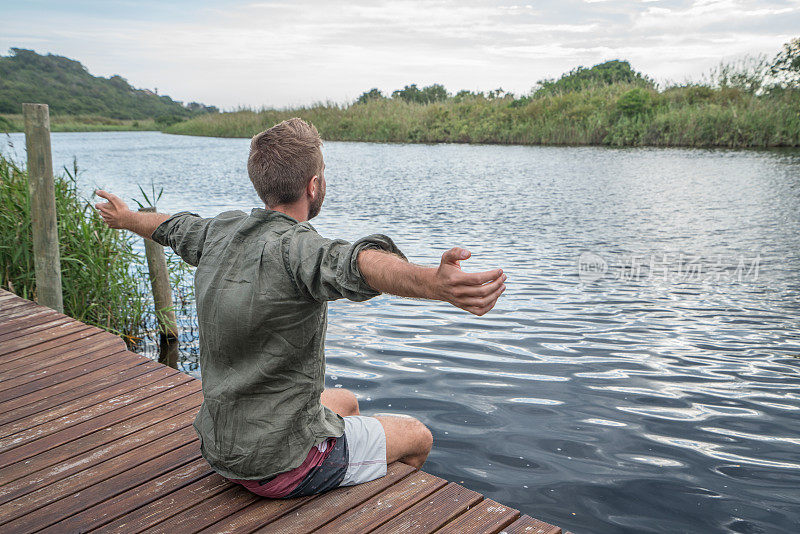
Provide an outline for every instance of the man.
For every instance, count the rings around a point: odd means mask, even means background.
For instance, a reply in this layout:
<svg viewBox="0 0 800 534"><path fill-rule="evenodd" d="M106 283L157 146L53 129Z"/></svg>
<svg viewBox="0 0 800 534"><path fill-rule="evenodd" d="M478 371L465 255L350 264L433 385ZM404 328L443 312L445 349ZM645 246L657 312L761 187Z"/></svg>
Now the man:
<svg viewBox="0 0 800 534"><path fill-rule="evenodd" d="M204 400L194 423L201 441L201 454L218 473L262 496L280 498L317 494L336 487L362 483L386 475L387 464L397 460L421 469L432 446L432 434L419 420L406 416L361 416L355 394L343 389L324 389L324 344L327 322L327 301L343 298L361 302L383 292L401 296L443 300L479 316L490 311L505 288L502 269L478 273L463 273L458 262L469 257L469 252L456 247L444 253L438 268L411 265L389 237L377 233L352 242L322 238L308 221L320 212L326 187L320 137L313 126L297 118L282 122L252 138L247 172L266 209L254 208L249 214L233 210L208 219L186 211L172 215L131 211L120 198L100 190L97 195L109 201L95 205L109 227L126 229L170 247L194 267L200 342L200 362Z"/></svg>

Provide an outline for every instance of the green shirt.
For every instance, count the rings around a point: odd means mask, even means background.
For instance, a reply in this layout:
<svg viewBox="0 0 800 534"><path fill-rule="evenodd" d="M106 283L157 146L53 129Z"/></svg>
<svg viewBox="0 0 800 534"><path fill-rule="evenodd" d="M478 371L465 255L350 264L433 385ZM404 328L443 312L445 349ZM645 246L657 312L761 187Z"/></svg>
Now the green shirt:
<svg viewBox="0 0 800 534"><path fill-rule="evenodd" d="M376 233L351 243L321 237L308 221L301 223L280 212L255 207L249 215L241 211L229 211L208 219L189 212L176 213L157 227L151 239L174 250L186 262L197 267L194 280L199 331L199 358L204 399L193 425L201 439L201 454L218 473L228 478L260 479L293 469L303 462L312 446L329 437L340 437L344 431L343 418L320 403L325 371L324 345L327 323L327 301L343 298L361 302L381 293L368 286L357 267L357 255L364 248L379 248L405 257L389 237Z"/></svg>

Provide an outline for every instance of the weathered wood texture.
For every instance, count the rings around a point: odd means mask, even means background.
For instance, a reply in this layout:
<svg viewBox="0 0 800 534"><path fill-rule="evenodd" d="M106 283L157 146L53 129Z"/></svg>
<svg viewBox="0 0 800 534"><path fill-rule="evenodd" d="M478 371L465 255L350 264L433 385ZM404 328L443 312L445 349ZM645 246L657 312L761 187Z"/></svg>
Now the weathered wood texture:
<svg viewBox="0 0 800 534"><path fill-rule="evenodd" d="M59 312L63 311L59 244L57 229L55 195L50 138L49 109L46 104L36 104L24 103L23 108L27 157L34 258L37 300L42 304Z"/></svg>
<svg viewBox="0 0 800 534"><path fill-rule="evenodd" d="M200 455L198 438L192 424L202 401L201 381L127 350L119 338L0 290L0 532L28 533L32 532L161 533L300 533L316 531L327 533L498 533L561 534L559 528L530 517L461 486L397 462L390 465L386 476L361 485L340 488L317 496L275 500L261 498L215 473Z"/></svg>
<svg viewBox="0 0 800 534"><path fill-rule="evenodd" d="M159 329L160 345L159 362L177 370L179 342L176 315L174 310L172 292L169 279L169 274L163 246L149 239L144 239L145 251L152 291ZM145 207L138 210L142 212L156 212L155 207Z"/></svg>

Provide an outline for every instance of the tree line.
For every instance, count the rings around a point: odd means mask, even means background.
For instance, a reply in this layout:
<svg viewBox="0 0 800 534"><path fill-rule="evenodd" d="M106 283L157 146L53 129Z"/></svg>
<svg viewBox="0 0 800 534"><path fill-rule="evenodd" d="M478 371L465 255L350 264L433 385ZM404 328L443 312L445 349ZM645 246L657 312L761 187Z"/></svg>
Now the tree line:
<svg viewBox="0 0 800 534"><path fill-rule="evenodd" d="M589 67L578 66L556 79L540 79L527 95L517 96L500 88L486 92L463 90L453 93L448 92L442 84L435 84L419 88L417 84L407 85L385 96L377 87L363 93L356 99L355 104L364 104L378 100L392 99L417 104L428 104L452 99L457 101L469 98L496 99L503 98L521 101L519 106L532 98L578 91L603 85L624 84L640 87L644 89L655 89L658 85L653 79L633 69L627 60L612 60ZM772 59L765 55L746 57L736 62L720 64L699 82L684 85L740 89L752 93L767 94L800 88L800 38L796 38L784 44L781 50ZM641 99L644 92L640 91L629 96L631 100Z"/></svg>

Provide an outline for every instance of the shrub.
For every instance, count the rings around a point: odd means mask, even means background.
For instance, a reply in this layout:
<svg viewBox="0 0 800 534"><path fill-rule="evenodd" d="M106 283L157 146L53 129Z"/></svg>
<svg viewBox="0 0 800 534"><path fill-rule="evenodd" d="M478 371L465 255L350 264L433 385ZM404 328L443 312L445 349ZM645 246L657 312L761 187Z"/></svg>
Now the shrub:
<svg viewBox="0 0 800 534"><path fill-rule="evenodd" d="M650 96L649 92L641 88L634 88L622 94L616 102L616 107L623 115L630 116L640 115L648 111L650 104Z"/></svg>
<svg viewBox="0 0 800 534"><path fill-rule="evenodd" d="M76 319L120 335L130 347L142 337L148 293L141 280L147 280L143 260L133 250L133 234L108 228L89 202L79 198L76 187L77 165L72 172L64 168L65 175L55 178L55 192L62 274L64 313ZM0 155L0 205L4 206L0 213L0 286L24 298L35 299L36 293L27 172L12 161Z"/></svg>

